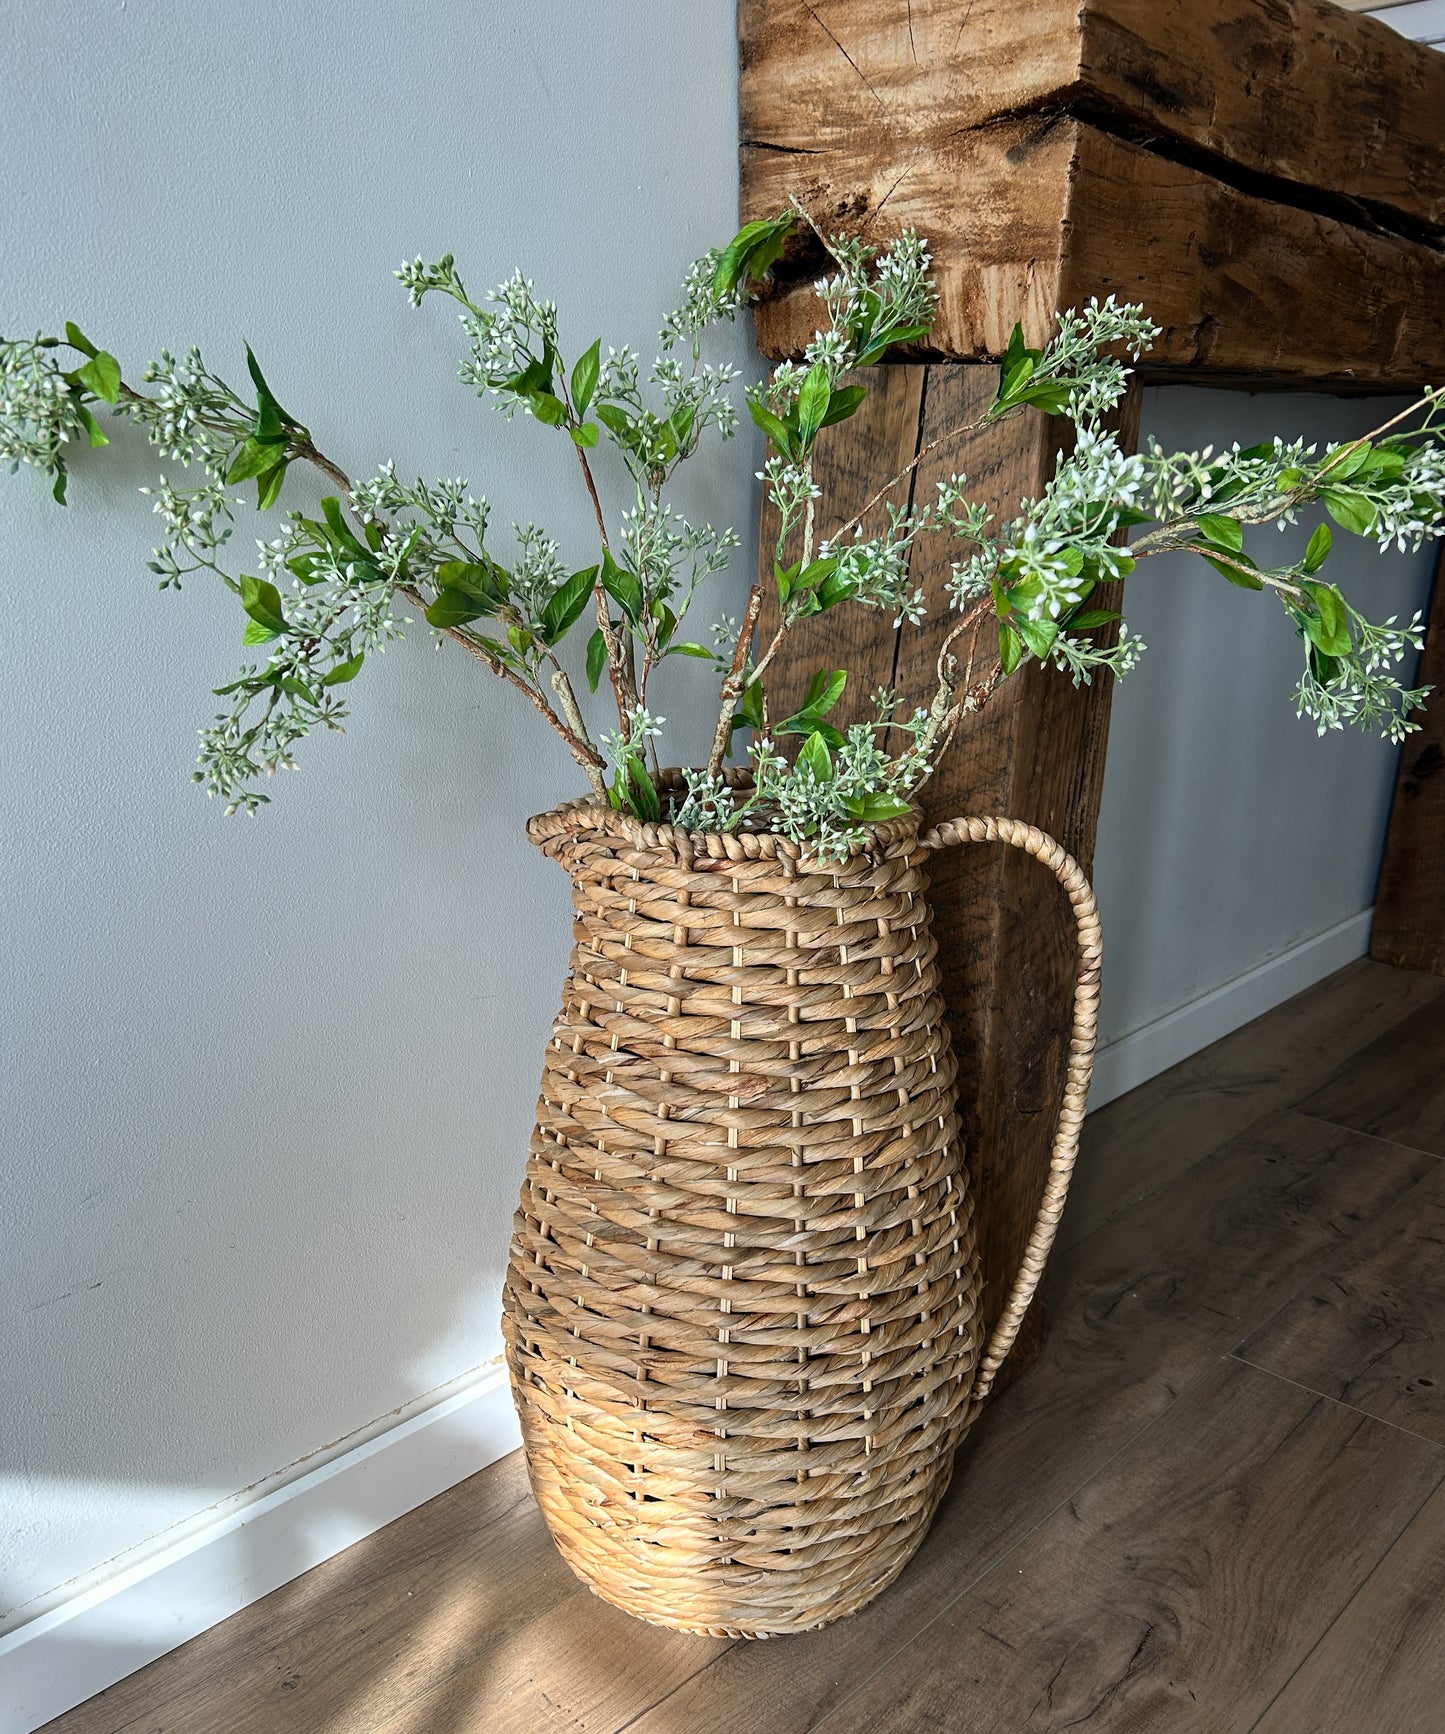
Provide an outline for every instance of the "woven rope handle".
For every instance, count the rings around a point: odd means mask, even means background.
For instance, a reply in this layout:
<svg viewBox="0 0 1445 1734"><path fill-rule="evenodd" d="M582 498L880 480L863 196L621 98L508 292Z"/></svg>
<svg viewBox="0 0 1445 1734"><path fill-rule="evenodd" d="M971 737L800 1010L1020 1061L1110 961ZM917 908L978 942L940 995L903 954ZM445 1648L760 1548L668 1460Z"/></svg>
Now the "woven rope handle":
<svg viewBox="0 0 1445 1734"><path fill-rule="evenodd" d="M970 1423L990 1391L997 1372L1014 1345L1024 1317L1038 1287L1060 1220L1077 1154L1094 1060L1102 953L1101 929L1093 890L1078 863L1051 837L1034 827L1008 818L965 816L944 823L918 838L924 849L937 849L964 842L998 841L1019 848L1050 868L1067 894L1075 916L1080 962L1073 1003L1073 1017L1063 1100L1041 1205L1010 1294L977 1366L966 1418Z"/></svg>

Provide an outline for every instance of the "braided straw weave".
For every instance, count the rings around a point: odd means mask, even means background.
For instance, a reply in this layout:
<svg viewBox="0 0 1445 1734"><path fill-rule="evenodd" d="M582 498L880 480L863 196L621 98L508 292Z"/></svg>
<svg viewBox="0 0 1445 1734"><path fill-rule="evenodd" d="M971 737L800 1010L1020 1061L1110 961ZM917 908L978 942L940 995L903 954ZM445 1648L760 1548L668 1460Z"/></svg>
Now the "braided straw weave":
<svg viewBox="0 0 1445 1734"><path fill-rule="evenodd" d="M949 1482L954 1452L1011 1345L1047 1258L1073 1164L1091 1064L1099 953L1093 898L1078 866L1044 834L1005 819L960 819L920 837L916 814L872 828L867 850L823 866L777 834L691 834L577 801L531 821L528 834L572 874L576 915L571 967L547 1059L506 1284L503 1323L533 1489L559 1547L578 1575L606 1600L655 1623L713 1635L760 1636L813 1628L862 1607L899 1572L919 1543ZM955 1066L940 995L923 863L933 848L996 838L1026 849L1054 869L1076 908L1083 954L1065 1104L1043 1207L1014 1290L988 1346L981 1344L980 1278L955 1108Z"/></svg>

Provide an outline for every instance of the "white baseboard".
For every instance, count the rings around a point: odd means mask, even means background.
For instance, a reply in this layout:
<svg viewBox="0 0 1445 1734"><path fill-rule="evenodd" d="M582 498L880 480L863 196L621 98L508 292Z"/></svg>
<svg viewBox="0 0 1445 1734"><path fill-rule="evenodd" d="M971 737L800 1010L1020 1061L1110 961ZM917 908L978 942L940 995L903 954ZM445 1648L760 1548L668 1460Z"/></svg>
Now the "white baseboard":
<svg viewBox="0 0 1445 1734"><path fill-rule="evenodd" d="M503 1368L492 1364L444 1388L443 1396L382 1429L368 1428L361 1443L345 1442L322 1463L281 1482L262 1483L255 1498L0 1637L0 1734L26 1734L519 1447L520 1435Z"/></svg>
<svg viewBox="0 0 1445 1734"><path fill-rule="evenodd" d="M1372 911L1368 909L1292 947L1217 988L1150 1023L1102 1046L1097 1056L1088 1107L1100 1107L1267 1012L1347 964L1367 954Z"/></svg>

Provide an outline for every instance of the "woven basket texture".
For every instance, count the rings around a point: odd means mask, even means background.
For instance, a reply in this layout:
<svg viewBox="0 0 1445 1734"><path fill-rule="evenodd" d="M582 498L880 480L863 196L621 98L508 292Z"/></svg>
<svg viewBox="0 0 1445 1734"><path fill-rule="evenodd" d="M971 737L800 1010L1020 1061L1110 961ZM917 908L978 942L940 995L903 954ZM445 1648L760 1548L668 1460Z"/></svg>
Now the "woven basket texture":
<svg viewBox="0 0 1445 1734"><path fill-rule="evenodd" d="M584 1580L629 1612L682 1629L732 1635L800 1631L848 1613L876 1595L910 1557L944 1492L980 1341L978 1272L955 1114L955 1082L922 869L907 852L858 854L841 866L808 867L775 837L688 839L659 826L654 840L584 804L532 830L573 876L576 947L545 1070L509 1273L506 1314L511 1367L534 1491L563 1553ZM693 852L691 841L738 845L736 856Z"/></svg>
<svg viewBox="0 0 1445 1734"><path fill-rule="evenodd" d="M609 1601L652 1622L708 1635L763 1636L814 1628L862 1607L894 1578L917 1547L949 1482L954 1451L973 1413L981 1340L979 1271L955 1105L955 1066L940 992L923 862L941 834L919 840L916 814L873 828L866 851L824 866L776 834L692 835L577 801L532 821L528 834L572 876L575 916L572 961L546 1061L505 1289L504 1331L533 1490L561 1552L584 1582Z"/></svg>

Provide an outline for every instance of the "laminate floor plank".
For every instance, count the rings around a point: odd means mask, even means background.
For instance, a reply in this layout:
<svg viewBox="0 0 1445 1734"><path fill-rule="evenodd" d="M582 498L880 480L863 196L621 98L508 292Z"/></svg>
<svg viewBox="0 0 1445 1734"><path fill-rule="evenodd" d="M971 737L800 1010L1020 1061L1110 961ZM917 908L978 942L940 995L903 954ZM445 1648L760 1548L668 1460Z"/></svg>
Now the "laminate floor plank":
<svg viewBox="0 0 1445 1734"><path fill-rule="evenodd" d="M1343 1252L1341 1257L1238 1347L1237 1355L1253 1364L1445 1445L1445 1164L1440 1164Z"/></svg>
<svg viewBox="0 0 1445 1734"><path fill-rule="evenodd" d="M575 1600L578 1581L560 1558L531 1495L522 1454L517 1451L227 1619L47 1725L41 1734L273 1734L370 1734L391 1714L558 1604Z"/></svg>
<svg viewBox="0 0 1445 1734"><path fill-rule="evenodd" d="M1271 1108L1289 1106L1331 1080L1349 1058L1421 1009L1434 1005L1445 1015L1445 977L1403 970L1362 959L1088 1116L1058 1244L1069 1245L1150 1193L1170 1184L1179 1174Z"/></svg>
<svg viewBox="0 0 1445 1734"><path fill-rule="evenodd" d="M519 1453L489 1468L47 1726L46 1734L596 1734L797 1734L838 1708L977 1585L999 1579L1007 1552L1055 1531L1087 1483L1139 1458L1141 1437L1158 1438L1184 1394L1217 1376L1219 1357L1251 1338L1266 1343L1265 1321L1313 1316L1302 1299L1377 1257L1369 1226L1444 1171L1432 1155L1357 1132L1315 1114L1313 1099L1341 1064L1445 996L1445 982L1361 963L1090 1119L1081 1201L1050 1279L1053 1323L1039 1364L989 1408L961 1453L954 1487L921 1551L896 1584L865 1612L819 1633L753 1645L692 1638L636 1623L582 1590L560 1559L530 1498ZM1219 1399L1267 1378L1300 1395L1276 1375L1245 1370ZM884 1719L886 1734L914 1734L934 1724ZM975 1733L955 1704L938 1727ZM1084 1725L1130 1734L1152 1725L1098 1720ZM1435 1251L1421 1232L1412 1241L1419 1258ZM1395 1478L1397 1459L1385 1454L1378 1473ZM1293 1354L1316 1341L1295 1331ZM1414 1452L1436 1447L1403 1434ZM1306 1098L1310 1114L1284 1111ZM1390 1279L1407 1287L1405 1263Z"/></svg>
<svg viewBox="0 0 1445 1734"><path fill-rule="evenodd" d="M1445 1490L1437 1490L1260 1720L1253 1734L1439 1734L1445 1717Z"/></svg>
<svg viewBox="0 0 1445 1734"><path fill-rule="evenodd" d="M812 1725L827 1734L915 1734L967 1727L969 1734L1061 1734L1064 1729L1171 1734L1241 1734L1250 1729L1445 1477L1445 1450L1245 1365L1227 1360L832 1714ZM1389 1725L1360 1723L1357 1734Z"/></svg>
<svg viewBox="0 0 1445 1734"><path fill-rule="evenodd" d="M1438 998L1418 1007L1395 1027L1381 1035L1340 1068L1330 1081L1298 1101L1300 1110L1358 1130L1445 1155L1445 1001Z"/></svg>
<svg viewBox="0 0 1445 1734"><path fill-rule="evenodd" d="M1394 1148L1302 1116L1280 1111L1192 1167L1166 1193L1155 1193L1062 1254L1053 1276L1050 1330L1039 1362L984 1413L960 1456L953 1488L919 1553L894 1585L864 1611L818 1633L734 1646L627 1729L629 1734L738 1734L741 1704L757 1729L794 1734L810 1729L935 1615L1162 1415L1238 1341L1240 1321L1261 1321L1338 1254L1339 1246L1438 1166L1429 1155Z"/></svg>
<svg viewBox="0 0 1445 1734"><path fill-rule="evenodd" d="M452 1673L427 1694L413 1698L396 1715L375 1724L376 1734L613 1734L632 1722L638 1711L665 1696L729 1646L728 1640L692 1636L645 1624L607 1604L579 1585L574 1596L500 1641L479 1650L471 1666Z"/></svg>

